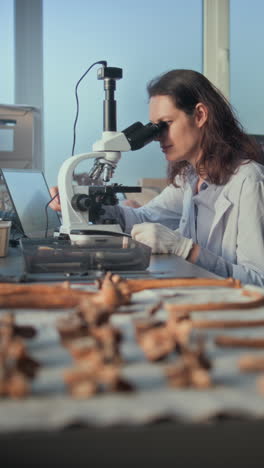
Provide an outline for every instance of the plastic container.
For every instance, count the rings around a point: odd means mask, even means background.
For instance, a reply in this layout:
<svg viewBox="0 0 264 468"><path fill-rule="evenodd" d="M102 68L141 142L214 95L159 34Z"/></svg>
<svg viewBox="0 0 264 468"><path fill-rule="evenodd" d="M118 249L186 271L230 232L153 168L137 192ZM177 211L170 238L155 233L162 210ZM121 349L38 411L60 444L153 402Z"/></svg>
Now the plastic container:
<svg viewBox="0 0 264 468"><path fill-rule="evenodd" d="M3 257L7 256L8 250L9 241L11 226L11 221L6 221L0 220L0 257Z"/></svg>

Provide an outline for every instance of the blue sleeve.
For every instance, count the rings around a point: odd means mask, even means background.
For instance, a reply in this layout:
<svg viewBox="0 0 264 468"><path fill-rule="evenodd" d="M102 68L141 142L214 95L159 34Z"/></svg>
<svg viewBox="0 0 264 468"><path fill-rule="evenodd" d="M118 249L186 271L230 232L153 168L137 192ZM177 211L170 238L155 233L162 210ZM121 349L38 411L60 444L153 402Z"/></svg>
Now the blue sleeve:
<svg viewBox="0 0 264 468"><path fill-rule="evenodd" d="M264 275L261 271L255 270L244 265L240 264L233 264L229 262L222 257L218 256L205 248L201 248L200 253L195 263L196 265L200 266L217 275L224 277L232 277L240 280L244 284L252 284L263 287L264 285Z"/></svg>

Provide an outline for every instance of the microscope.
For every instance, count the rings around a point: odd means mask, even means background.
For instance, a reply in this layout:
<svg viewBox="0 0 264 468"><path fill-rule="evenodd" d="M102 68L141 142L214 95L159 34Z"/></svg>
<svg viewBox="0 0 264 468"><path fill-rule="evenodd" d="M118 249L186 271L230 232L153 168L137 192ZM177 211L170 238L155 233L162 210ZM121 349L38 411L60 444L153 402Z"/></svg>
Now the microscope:
<svg viewBox="0 0 264 468"><path fill-rule="evenodd" d="M117 193L133 193L142 191L140 187L130 187L117 184L108 184L121 157L121 152L138 150L158 136L166 124L162 122L157 124L149 123L145 125L138 121L119 133L116 129L116 104L115 97L116 81L122 78L122 68L108 67L106 63L97 71L97 79L104 81L105 98L103 105L103 117L104 117L102 138L93 144L92 152L70 156L61 166L58 177L58 185L60 197L62 220L62 224L60 228L60 236L70 237L71 241L84 240L94 234L107 235L116 233L122 233L121 227L115 219L106 219L102 222L101 217L105 212L104 206L118 204ZM89 159L94 159L94 164L88 175L90 182L89 186L73 184L75 169L80 162Z"/></svg>
<svg viewBox="0 0 264 468"><path fill-rule="evenodd" d="M107 206L113 206L118 204L117 193L140 192L141 187L129 187L117 184L109 184L122 153L120 152L140 149L160 134L167 123L151 124L144 125L138 121L121 132L116 131L116 103L114 96L116 81L122 78L122 69L110 67L105 63L98 71L98 79L104 81L105 98L104 103L104 129L101 140L94 143L92 152L69 157L61 166L58 177L58 184L61 206L62 220L59 235L55 234L53 238L37 239L22 239L21 244L27 272L41 274L46 278L55 279L56 275L69 276L73 279L78 279L86 274L89 278L95 277L103 271L122 271L129 275L145 270L149 265L151 254L151 248L133 239L127 234L123 233L119 224L115 219L107 219ZM89 184L75 185L74 180L74 170L80 162L92 158L94 163L88 175Z"/></svg>

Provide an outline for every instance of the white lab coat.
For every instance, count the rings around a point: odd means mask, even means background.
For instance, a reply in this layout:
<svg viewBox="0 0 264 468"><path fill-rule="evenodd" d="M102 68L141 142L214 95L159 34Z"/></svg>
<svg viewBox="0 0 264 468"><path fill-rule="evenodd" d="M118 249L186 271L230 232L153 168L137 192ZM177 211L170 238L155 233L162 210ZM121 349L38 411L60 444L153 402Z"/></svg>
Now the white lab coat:
<svg viewBox="0 0 264 468"><path fill-rule="evenodd" d="M205 249L201 249L201 253L196 263L221 276L231 276L249 284L264 285L264 166L253 162L240 166L237 172L223 188L215 204L215 214ZM189 215L192 196L192 191L190 185L186 184L184 192L183 209L180 225L180 231L185 237L190 237Z"/></svg>
<svg viewBox="0 0 264 468"><path fill-rule="evenodd" d="M254 162L250 162L241 166L224 187L215 203L215 214L205 248L201 248L201 252L196 262L200 266L221 276L226 277L230 276L239 279L245 284L253 284L264 286L264 166ZM135 209L127 207L116 207L122 219L122 224L125 231L129 233L134 223L149 222L158 222L172 229L178 228L183 236L191 238L190 219L190 212L193 193L190 183L186 181L178 190L173 185L167 187L156 197L152 201L140 208Z"/></svg>
<svg viewBox="0 0 264 468"><path fill-rule="evenodd" d="M177 188L173 185L169 185L158 195L146 204L139 208L121 207L121 218L123 215L123 222L121 224L125 232L130 233L133 226L135 224L146 222L160 223L174 230L178 228L179 226L182 214L182 207L184 188Z"/></svg>

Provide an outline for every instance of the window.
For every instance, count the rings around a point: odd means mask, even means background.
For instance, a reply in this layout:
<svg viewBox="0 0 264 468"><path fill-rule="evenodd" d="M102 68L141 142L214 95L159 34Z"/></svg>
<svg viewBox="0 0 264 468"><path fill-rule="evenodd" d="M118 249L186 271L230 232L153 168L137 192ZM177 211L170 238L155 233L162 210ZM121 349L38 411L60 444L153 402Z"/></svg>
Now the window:
<svg viewBox="0 0 264 468"><path fill-rule="evenodd" d="M264 76L263 48L264 38L263 20L264 14L264 4L263 0L230 0L230 100L237 112L240 120L248 133L255 134L264 134L264 92L263 88Z"/></svg>

